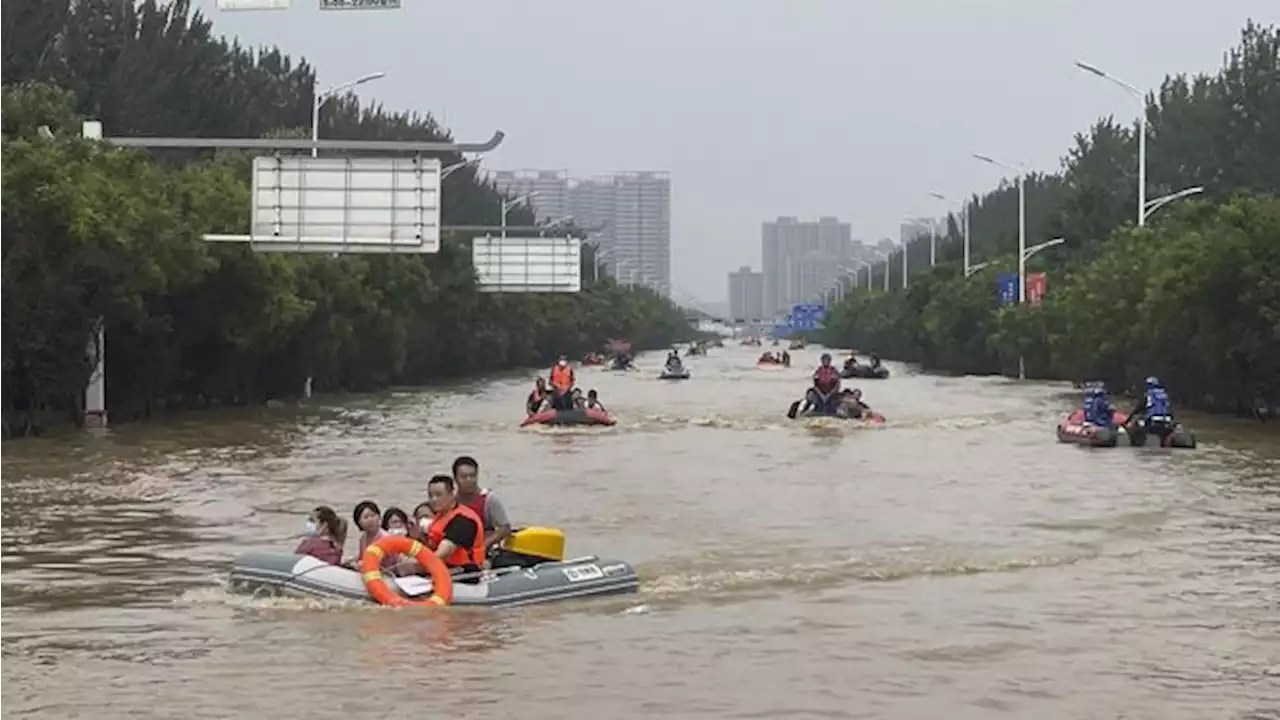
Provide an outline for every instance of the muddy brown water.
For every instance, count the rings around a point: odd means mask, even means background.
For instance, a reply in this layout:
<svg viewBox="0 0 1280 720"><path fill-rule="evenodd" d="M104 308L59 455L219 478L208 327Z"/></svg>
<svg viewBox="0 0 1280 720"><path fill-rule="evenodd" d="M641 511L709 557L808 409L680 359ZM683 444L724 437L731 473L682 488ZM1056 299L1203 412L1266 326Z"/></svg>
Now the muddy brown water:
<svg viewBox="0 0 1280 720"><path fill-rule="evenodd" d="M782 417L820 351L797 352L792 370L757 370L755 349L730 347L690 361L691 382L658 382L659 354L642 357L639 373L579 372L622 420L614 430L516 430L529 374L450 388L315 400L306 407L198 414L89 435L6 443L3 454L3 716L71 719L308 717L312 720L409 714L474 718L1115 718L1182 719L1272 717L1280 704L1280 435L1262 425L1192 416L1202 444L1196 451L1091 450L1055 443L1052 423L1076 398L1062 385L914 375L895 363L889 381L862 381L869 403L891 418L882 428L855 428L824 420L791 422ZM239 597L223 588L230 558L247 549L290 548L309 508L325 502L346 511L364 497L408 508L425 495L425 478L461 452L478 456L486 484L500 491L516 521L563 527L573 555L597 553L638 562L644 586L637 596L510 610L395 611L336 602Z"/></svg>

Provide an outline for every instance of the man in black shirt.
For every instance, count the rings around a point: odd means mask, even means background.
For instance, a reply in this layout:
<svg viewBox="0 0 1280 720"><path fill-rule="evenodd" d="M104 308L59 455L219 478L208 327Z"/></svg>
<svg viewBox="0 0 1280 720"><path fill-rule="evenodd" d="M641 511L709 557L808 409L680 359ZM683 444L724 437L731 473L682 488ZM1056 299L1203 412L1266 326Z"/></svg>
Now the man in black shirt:
<svg viewBox="0 0 1280 720"><path fill-rule="evenodd" d="M450 569L456 572L474 572L480 570L485 557L483 522L470 507L458 505L455 482L452 476L440 474L432 477L428 484L428 494L436 515L427 534L427 543Z"/></svg>

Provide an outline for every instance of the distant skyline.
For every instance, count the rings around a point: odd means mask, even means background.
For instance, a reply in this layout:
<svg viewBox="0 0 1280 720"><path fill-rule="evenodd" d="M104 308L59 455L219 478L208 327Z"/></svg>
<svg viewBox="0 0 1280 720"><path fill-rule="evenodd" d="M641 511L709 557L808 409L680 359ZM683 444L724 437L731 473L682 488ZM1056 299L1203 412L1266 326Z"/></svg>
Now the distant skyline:
<svg viewBox="0 0 1280 720"><path fill-rule="evenodd" d="M1139 111L1132 97L1073 66L1084 59L1143 89L1155 89L1167 74L1215 72L1249 17L1270 25L1280 19L1276 0L1226 0L1208 5L1181 0L1104 3L1099 0L910 0L870 3L824 1L654 0L638 4L592 0L492 0L476 3L406 1L399 10L319 11L312 0L296 0L289 11L219 12L215 0L197 0L218 32L250 45L273 45L316 66L322 87L378 71L387 76L358 88L362 101L434 115L461 140L484 139L500 127L508 140L482 163L485 168L568 168L585 178L620 168L663 168L671 173L672 272L675 288L717 302L727 295L727 273L743 264L759 267L759 223L778 216L840 216L868 245L897 234L904 217L939 216L948 209L927 194L935 190L955 198L996 187L1002 173L970 158L979 151L1041 171L1055 171L1075 134L1108 114L1127 124Z"/></svg>
<svg viewBox="0 0 1280 720"><path fill-rule="evenodd" d="M589 178L572 178L566 170L545 169L491 170L487 176L501 191L517 199L525 197L539 222L563 222L570 219L582 230L592 230L589 240L600 248L597 256L620 282L643 285L669 297L671 289L670 177L662 171L621 171Z"/></svg>

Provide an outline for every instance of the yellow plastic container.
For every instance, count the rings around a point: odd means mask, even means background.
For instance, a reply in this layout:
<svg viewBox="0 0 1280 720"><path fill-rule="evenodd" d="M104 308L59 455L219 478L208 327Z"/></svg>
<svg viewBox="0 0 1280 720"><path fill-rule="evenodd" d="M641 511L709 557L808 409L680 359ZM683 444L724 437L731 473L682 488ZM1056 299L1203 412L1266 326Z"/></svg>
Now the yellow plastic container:
<svg viewBox="0 0 1280 720"><path fill-rule="evenodd" d="M511 552L526 556L544 559L550 561L562 561L565 556L565 535L560 529L545 527L527 527L516 531L510 536L504 544L504 548Z"/></svg>

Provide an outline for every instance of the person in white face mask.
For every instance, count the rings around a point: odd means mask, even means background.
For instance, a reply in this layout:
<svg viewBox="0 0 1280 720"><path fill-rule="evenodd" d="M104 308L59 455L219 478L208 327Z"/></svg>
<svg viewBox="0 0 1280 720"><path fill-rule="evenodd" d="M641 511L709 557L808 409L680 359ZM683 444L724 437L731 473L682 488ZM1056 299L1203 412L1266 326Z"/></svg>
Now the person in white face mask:
<svg viewBox="0 0 1280 720"><path fill-rule="evenodd" d="M410 519L404 511L397 507L390 507L382 514L381 529L386 535L410 535ZM398 576L413 574L418 565L414 558L403 555L384 558L383 567Z"/></svg>
<svg viewBox="0 0 1280 720"><path fill-rule="evenodd" d="M425 541L428 532L434 517L434 510L429 500L416 505L413 511L413 524L410 525L410 530L408 534L415 539Z"/></svg>
<svg viewBox="0 0 1280 720"><path fill-rule="evenodd" d="M333 509L327 506L319 506L308 516L304 537L294 552L299 555L309 555L334 565L340 564L346 535L346 524L338 517Z"/></svg>
<svg viewBox="0 0 1280 720"><path fill-rule="evenodd" d="M397 507L390 507L383 513L381 527L385 533L393 535L408 535L410 523L408 516L405 512Z"/></svg>

